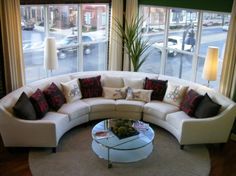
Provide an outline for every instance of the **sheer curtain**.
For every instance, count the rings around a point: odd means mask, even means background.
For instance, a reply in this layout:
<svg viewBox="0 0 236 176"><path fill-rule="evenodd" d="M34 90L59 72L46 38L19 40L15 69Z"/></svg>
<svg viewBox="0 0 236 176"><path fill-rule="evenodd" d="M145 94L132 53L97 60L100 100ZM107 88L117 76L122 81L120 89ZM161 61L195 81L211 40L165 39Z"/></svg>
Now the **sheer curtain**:
<svg viewBox="0 0 236 176"><path fill-rule="evenodd" d="M232 5L231 20L227 38L227 42L226 45L224 58L222 71L220 85L220 92L225 95L236 101L236 0L234 0L233 7Z"/></svg>
<svg viewBox="0 0 236 176"><path fill-rule="evenodd" d="M16 89L21 86L24 85L24 79L23 60L21 38L21 30L20 5L20 1L18 0L1 0L0 11L1 32L2 34L3 51L4 61L4 69L6 85L6 92L9 92Z"/></svg>
<svg viewBox="0 0 236 176"><path fill-rule="evenodd" d="M123 0L112 0L111 20L111 27L110 37L109 56L109 70L122 70L122 40L118 35L116 32L117 30L117 28L114 21L114 18L120 20L118 21L123 22Z"/></svg>
<svg viewBox="0 0 236 176"><path fill-rule="evenodd" d="M126 12L125 17L128 23L129 22L130 22L132 18L136 17L136 16L138 13L138 0L126 0ZM123 69L123 70L128 71L132 70L132 66L130 69L130 62L127 54L125 52L124 54Z"/></svg>

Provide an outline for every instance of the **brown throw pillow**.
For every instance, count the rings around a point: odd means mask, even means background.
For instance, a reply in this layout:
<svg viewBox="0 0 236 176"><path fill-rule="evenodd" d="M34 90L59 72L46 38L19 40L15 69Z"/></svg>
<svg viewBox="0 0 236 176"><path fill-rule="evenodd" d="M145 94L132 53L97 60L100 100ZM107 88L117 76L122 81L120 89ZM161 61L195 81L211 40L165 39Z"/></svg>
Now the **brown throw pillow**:
<svg viewBox="0 0 236 176"><path fill-rule="evenodd" d="M18 117L22 119L29 120L34 120L38 119L36 117L36 113L32 104L30 100L27 95L26 95L24 91L20 96L13 108L14 112L14 115L15 113L16 117Z"/></svg>
<svg viewBox="0 0 236 176"><path fill-rule="evenodd" d="M211 117L217 115L221 107L222 106L212 101L212 99L208 96L207 92L204 96L204 97L199 104L196 109L194 116L197 118L204 118Z"/></svg>

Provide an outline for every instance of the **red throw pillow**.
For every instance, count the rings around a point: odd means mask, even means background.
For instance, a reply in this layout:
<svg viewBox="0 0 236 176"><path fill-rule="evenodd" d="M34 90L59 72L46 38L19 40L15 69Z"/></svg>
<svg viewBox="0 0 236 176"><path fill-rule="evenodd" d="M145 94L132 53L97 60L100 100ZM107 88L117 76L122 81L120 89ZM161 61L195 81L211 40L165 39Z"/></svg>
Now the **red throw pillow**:
<svg viewBox="0 0 236 176"><path fill-rule="evenodd" d="M43 91L43 92L48 103L51 108L56 111L66 102L65 96L64 95L61 91L57 86L55 83L52 83L48 88Z"/></svg>
<svg viewBox="0 0 236 176"><path fill-rule="evenodd" d="M100 74L99 76L87 78L79 79L81 92L82 94L82 98L99 97L103 96L102 95L103 89L100 81L101 77Z"/></svg>
<svg viewBox="0 0 236 176"><path fill-rule="evenodd" d="M151 100L157 100L162 101L165 95L165 94L167 87L167 82L169 81L165 80L161 80L153 79L146 78L145 81L144 89L151 90L153 90L151 97Z"/></svg>
<svg viewBox="0 0 236 176"><path fill-rule="evenodd" d="M30 99L32 104L33 104L33 106L35 110L37 118L38 119L42 118L49 110L49 107L47 102L44 96L44 95L40 89L37 89L35 93L31 95Z"/></svg>
<svg viewBox="0 0 236 176"><path fill-rule="evenodd" d="M195 91L191 89L185 96L183 100L180 105L180 109L190 116L194 116L194 113L198 105L203 97L204 96L200 95Z"/></svg>

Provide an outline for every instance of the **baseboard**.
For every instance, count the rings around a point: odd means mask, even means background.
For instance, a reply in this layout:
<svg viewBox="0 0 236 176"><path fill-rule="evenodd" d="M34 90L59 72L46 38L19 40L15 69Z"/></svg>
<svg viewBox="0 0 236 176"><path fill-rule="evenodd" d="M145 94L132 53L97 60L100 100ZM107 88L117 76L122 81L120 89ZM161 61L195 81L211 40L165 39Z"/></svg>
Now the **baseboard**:
<svg viewBox="0 0 236 176"><path fill-rule="evenodd" d="M232 140L236 141L236 134L232 133L231 136L231 140Z"/></svg>

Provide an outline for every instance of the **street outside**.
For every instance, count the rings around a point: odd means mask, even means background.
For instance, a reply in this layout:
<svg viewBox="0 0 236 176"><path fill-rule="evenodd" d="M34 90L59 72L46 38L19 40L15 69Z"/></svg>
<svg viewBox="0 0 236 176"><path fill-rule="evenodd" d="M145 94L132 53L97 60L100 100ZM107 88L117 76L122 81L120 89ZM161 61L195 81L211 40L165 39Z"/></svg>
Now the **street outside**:
<svg viewBox="0 0 236 176"><path fill-rule="evenodd" d="M222 26L214 26L208 27L203 28L201 39L201 45L199 49L199 53L200 57L198 58L197 81L198 83L205 84L208 82L202 79L202 72L206 54L207 52L208 46L214 46L219 48L219 64L218 75L220 75L222 64L222 60L224 52L226 38L227 36L227 31L222 30ZM188 80L192 80L193 71L192 70L193 59L192 55L179 53L175 56L168 55L165 65L166 65L165 70L165 74L171 76L179 77ZM161 65L161 56L162 52L158 49L156 47L151 47L150 54L148 58L140 70L144 72L160 73ZM165 36L161 35L149 35L150 43L154 43L157 41L163 41ZM183 37L183 31L178 31L176 32L169 32L169 36L178 36ZM181 59L183 60L182 72L181 76L179 76ZM217 83L212 81L211 86L215 88L217 87ZM196 49L196 46L193 48ZM151 45L155 46L155 44Z"/></svg>
<svg viewBox="0 0 236 176"><path fill-rule="evenodd" d="M52 72L54 75L73 72L77 72L79 68L83 68L84 71L97 70L105 70L107 63L107 48L108 42L104 39L107 39L103 31L94 31L96 32L83 33L93 38L93 42L84 42L82 46L86 46L89 44L90 51L86 53L84 49L79 49L78 44L74 46L73 52L66 53L62 59L59 55L59 69ZM27 73L30 72L30 77L27 77L27 82L29 82L43 78L39 76L46 77L46 73L43 67L43 44L45 36L45 32L41 29L36 27L34 30L22 30L24 56L25 68ZM199 54L205 56L207 51L208 46L214 46L219 47L219 57L222 58L224 50L227 31L222 30L222 27L218 26L212 26L203 28L201 42L200 50ZM168 55L166 63L165 74L172 76L179 76L180 61L182 56L183 61L182 74L182 78L189 80L191 80L192 72L192 56L185 54L180 54L180 53L175 56ZM148 58L140 70L144 72L160 73L161 55L160 50L152 45L150 48L150 54ZM57 42L58 42L67 36L72 34L71 30L69 31L50 32L50 36L55 37ZM150 39L150 43L154 43L159 41L163 41L163 33L153 33L145 35ZM198 66L198 72L197 77L198 81L204 81L200 79L204 62L204 58L199 57ZM169 32L169 36L183 36L183 31L178 30ZM83 51L83 59L81 59L79 51ZM221 65L222 61L221 59L218 65ZM79 55L79 59L77 59L77 55Z"/></svg>
<svg viewBox="0 0 236 176"><path fill-rule="evenodd" d="M79 68L83 68L84 71L101 70L105 70L106 68L107 52L106 52L108 43L105 36L104 31L94 31L96 32L83 33L83 35L89 36L93 39L90 41L83 41L83 44L79 46L78 43L71 43L66 46L62 47L63 51L58 49L57 51L59 64L59 69L53 70L52 74L55 75L69 73L79 71ZM42 27L36 26L34 30L22 30L23 45L24 57L25 68L25 72L30 74L26 74L26 81L31 82L46 77L47 75L46 71L43 66L44 58L44 45L45 33ZM50 36L55 37L57 45L64 39L69 36L76 36L78 32L73 32L73 35L71 29L50 32ZM79 58L81 58L80 51L83 51L83 60ZM89 52L84 48L90 48ZM83 47L84 50L79 48ZM78 56L79 59L77 59L77 54Z"/></svg>

